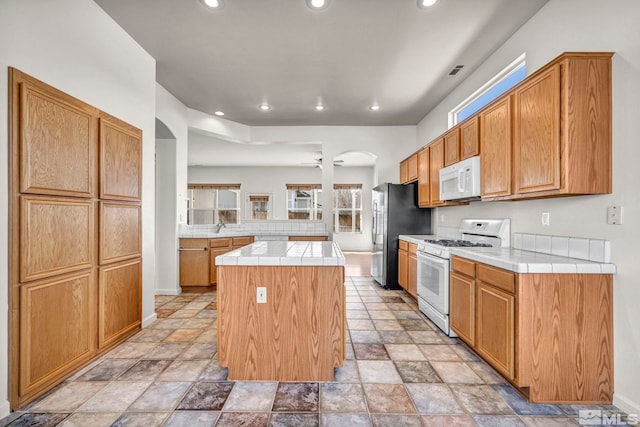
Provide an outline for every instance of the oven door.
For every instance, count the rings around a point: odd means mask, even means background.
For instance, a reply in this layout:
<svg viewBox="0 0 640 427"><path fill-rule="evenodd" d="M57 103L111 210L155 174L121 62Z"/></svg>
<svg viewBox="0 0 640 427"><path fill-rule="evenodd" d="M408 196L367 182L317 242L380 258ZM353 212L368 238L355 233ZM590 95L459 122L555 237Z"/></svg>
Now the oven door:
<svg viewBox="0 0 640 427"><path fill-rule="evenodd" d="M418 277L417 284L417 288L418 296L424 300L443 315L449 314L449 282L450 264L449 259L444 259L420 252L417 252L417 259L418 263L417 270Z"/></svg>

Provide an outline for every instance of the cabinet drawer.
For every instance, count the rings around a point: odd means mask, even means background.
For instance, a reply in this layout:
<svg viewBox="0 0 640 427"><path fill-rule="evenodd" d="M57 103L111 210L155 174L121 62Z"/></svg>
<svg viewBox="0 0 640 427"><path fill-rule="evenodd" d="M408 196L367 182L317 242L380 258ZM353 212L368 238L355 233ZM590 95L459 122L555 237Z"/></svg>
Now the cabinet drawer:
<svg viewBox="0 0 640 427"><path fill-rule="evenodd" d="M216 239L210 239L210 247L214 248L219 247L230 247L232 244L232 239L230 238L218 238Z"/></svg>
<svg viewBox="0 0 640 427"><path fill-rule="evenodd" d="M399 249L402 250L408 251L409 249L409 244L408 242L403 240L399 240Z"/></svg>
<svg viewBox="0 0 640 427"><path fill-rule="evenodd" d="M239 247L247 245L252 243L254 239L250 236L244 236L242 237L234 237L232 240L232 245L235 247Z"/></svg>
<svg viewBox="0 0 640 427"><path fill-rule="evenodd" d="M511 293L515 293L515 274L511 272L486 265L482 264L477 264L477 278L486 283Z"/></svg>
<svg viewBox="0 0 640 427"><path fill-rule="evenodd" d="M415 257L417 253L417 245L413 243L409 243L408 245L408 249L409 255Z"/></svg>
<svg viewBox="0 0 640 427"><path fill-rule="evenodd" d="M475 277L475 262L465 259L457 257L453 257L451 261L452 270L471 277Z"/></svg>

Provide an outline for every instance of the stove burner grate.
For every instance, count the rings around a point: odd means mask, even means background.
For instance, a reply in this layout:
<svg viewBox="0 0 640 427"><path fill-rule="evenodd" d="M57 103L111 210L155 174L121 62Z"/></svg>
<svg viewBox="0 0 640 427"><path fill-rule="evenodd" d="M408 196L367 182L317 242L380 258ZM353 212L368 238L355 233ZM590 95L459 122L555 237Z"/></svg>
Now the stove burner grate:
<svg viewBox="0 0 640 427"><path fill-rule="evenodd" d="M436 240L434 239L425 239L425 242L442 246L447 247L492 247L492 245L487 243L477 243L466 240L441 239Z"/></svg>

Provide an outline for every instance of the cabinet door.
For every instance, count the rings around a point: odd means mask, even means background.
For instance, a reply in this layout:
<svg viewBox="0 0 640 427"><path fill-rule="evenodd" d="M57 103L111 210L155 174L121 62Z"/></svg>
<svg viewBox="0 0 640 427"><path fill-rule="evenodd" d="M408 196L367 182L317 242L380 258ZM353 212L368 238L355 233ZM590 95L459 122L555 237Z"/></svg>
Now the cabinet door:
<svg viewBox="0 0 640 427"><path fill-rule="evenodd" d="M100 268L99 291L98 333L99 341L99 348L103 348L115 343L139 328L141 324L142 278L141 259L136 259Z"/></svg>
<svg viewBox="0 0 640 427"><path fill-rule="evenodd" d="M41 280L20 286L20 360L19 389L21 396L36 392L40 392L89 360L95 354L95 306L94 272L90 269L67 276Z"/></svg>
<svg viewBox="0 0 640 427"><path fill-rule="evenodd" d="M89 268L93 265L95 249L94 212L94 202L85 199L33 196L21 196L20 251L20 280L24 282L50 276Z"/></svg>
<svg viewBox="0 0 640 427"><path fill-rule="evenodd" d="M417 153L418 163L418 203L420 207L428 207L430 204L430 187L429 164L429 150L426 146Z"/></svg>
<svg viewBox="0 0 640 427"><path fill-rule="evenodd" d="M491 364L506 377L513 380L515 376L514 362L515 348L515 316L514 312L515 300L514 296L477 280L476 325L476 350Z"/></svg>
<svg viewBox="0 0 640 427"><path fill-rule="evenodd" d="M417 245L413 244L410 244L410 250L408 256L408 281L406 290L412 297L417 299L417 279L418 281L417 272L417 258L416 253Z"/></svg>
<svg viewBox="0 0 640 427"><path fill-rule="evenodd" d="M560 189L560 65L556 65L537 77L527 82L515 92L515 134L513 147L514 175L515 193L526 193L547 190Z"/></svg>
<svg viewBox="0 0 640 427"><path fill-rule="evenodd" d="M210 284L217 284L217 266L215 262L215 258L220 255L222 255L230 251L232 248L217 248L215 249L211 249L210 254L210 278L209 280Z"/></svg>
<svg viewBox="0 0 640 427"><path fill-rule="evenodd" d="M477 114L460 125L460 136L461 140L460 143L461 159L466 159L480 154L479 133L479 120Z"/></svg>
<svg viewBox="0 0 640 427"><path fill-rule="evenodd" d="M100 118L100 197L106 199L139 201L141 197L142 159L142 136L140 131L126 125L117 123L113 119Z"/></svg>
<svg viewBox="0 0 640 427"><path fill-rule="evenodd" d="M100 239L99 260L100 264L104 264L137 257L141 256L141 206L138 204L130 204L119 202L100 202Z"/></svg>
<svg viewBox="0 0 640 427"><path fill-rule="evenodd" d="M95 165L97 138L95 110L87 105L40 83L40 90L28 83L21 83L20 88L21 101L19 106L21 123L20 142L20 193L52 194L80 197L90 197L94 196ZM55 96L47 95L46 90L55 92Z"/></svg>
<svg viewBox="0 0 640 427"><path fill-rule="evenodd" d="M400 183L404 184L408 182L408 160L405 160L400 163Z"/></svg>
<svg viewBox="0 0 640 427"><path fill-rule="evenodd" d="M448 166L457 162L460 160L459 139L459 128L455 128L449 132L445 134L444 139L444 166Z"/></svg>
<svg viewBox="0 0 640 427"><path fill-rule="evenodd" d="M451 328L466 342L471 346L475 346L475 280L469 277L452 273L450 283L450 316Z"/></svg>
<svg viewBox="0 0 640 427"><path fill-rule="evenodd" d="M429 145L429 158L430 180L430 204L431 206L443 204L440 198L440 179L439 172L444 164L444 144L443 139L441 139Z"/></svg>
<svg viewBox="0 0 640 427"><path fill-rule="evenodd" d="M408 279L409 270L409 266L408 251L404 250L399 250L398 255L399 259L398 260L398 283L403 289L407 290L409 278Z"/></svg>
<svg viewBox="0 0 640 427"><path fill-rule="evenodd" d="M411 182L416 180L418 177L418 168L417 153L407 159L407 181Z"/></svg>
<svg viewBox="0 0 640 427"><path fill-rule="evenodd" d="M180 286L210 286L210 268L209 241L206 239L180 239ZM225 252L229 250L225 247Z"/></svg>
<svg viewBox="0 0 640 427"><path fill-rule="evenodd" d="M481 169L481 191L482 197L488 197L507 196L511 195L511 174L512 126L511 97L506 97L494 104L481 114L481 150L482 154Z"/></svg>

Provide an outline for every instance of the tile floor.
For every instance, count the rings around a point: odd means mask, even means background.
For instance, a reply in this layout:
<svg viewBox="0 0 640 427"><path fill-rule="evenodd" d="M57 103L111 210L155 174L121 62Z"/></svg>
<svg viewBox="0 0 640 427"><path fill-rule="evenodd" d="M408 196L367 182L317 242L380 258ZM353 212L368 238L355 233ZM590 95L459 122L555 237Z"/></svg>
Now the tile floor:
<svg viewBox="0 0 640 427"><path fill-rule="evenodd" d="M204 426L443 426L547 426L578 425L578 409L603 409L609 413L616 411L613 406L529 405L489 367L457 341L444 335L419 312L415 303L404 291L384 291L368 277L353 276L346 279L349 331L346 360L342 368L337 368L334 382L309 382L293 383L228 381L226 369L219 366L216 357L216 310L215 293L156 297L158 320L55 388L40 399L0 421L0 426Z"/></svg>

